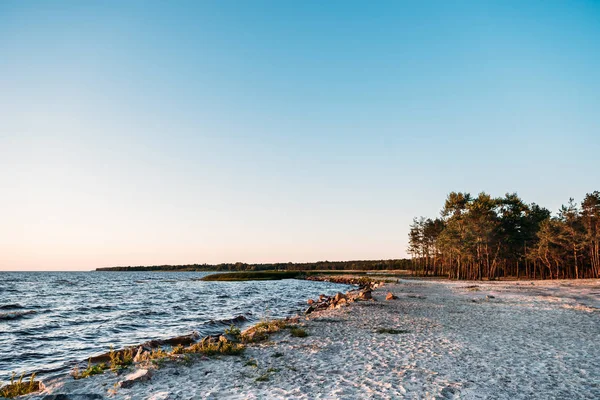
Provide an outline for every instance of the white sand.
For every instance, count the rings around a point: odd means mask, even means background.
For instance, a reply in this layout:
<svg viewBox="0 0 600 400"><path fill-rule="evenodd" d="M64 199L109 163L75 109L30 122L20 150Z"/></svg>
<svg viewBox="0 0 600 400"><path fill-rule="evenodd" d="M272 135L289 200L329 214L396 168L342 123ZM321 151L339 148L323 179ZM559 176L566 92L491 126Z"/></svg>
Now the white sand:
<svg viewBox="0 0 600 400"><path fill-rule="evenodd" d="M354 303L348 307L313 314L302 323L311 336L304 338L291 337L287 330L272 336L269 342L248 347L244 356L200 360L189 366L174 363L157 370L150 381L136 384L131 388L114 390L114 384L121 379L110 373L77 381L68 378L53 382L46 393L95 393L118 399L183 399L200 398L215 399L232 398L365 399L454 399L600 399L600 281L506 282L494 283L402 280L399 284L388 285L373 292L377 301ZM401 334L375 334L376 328L390 328L409 331ZM386 291L392 291L400 299L384 301ZM245 366L248 359L256 359L259 367ZM266 382L255 381L262 374L269 377Z"/></svg>

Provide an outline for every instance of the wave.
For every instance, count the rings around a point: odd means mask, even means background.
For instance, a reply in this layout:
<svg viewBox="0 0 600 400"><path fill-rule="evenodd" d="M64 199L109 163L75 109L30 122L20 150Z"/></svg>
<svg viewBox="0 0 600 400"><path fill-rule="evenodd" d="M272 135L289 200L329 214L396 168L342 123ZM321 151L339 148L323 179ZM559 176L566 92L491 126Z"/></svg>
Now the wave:
<svg viewBox="0 0 600 400"><path fill-rule="evenodd" d="M26 311L19 311L3 313L0 313L0 321L5 320L13 320L23 318L28 315L37 313L37 312L33 310L30 310Z"/></svg>
<svg viewBox="0 0 600 400"><path fill-rule="evenodd" d="M209 325L223 325L240 324L249 320L248 319L247 317L243 315L238 315L238 316L231 318L225 319L211 320L206 323Z"/></svg>
<svg viewBox="0 0 600 400"><path fill-rule="evenodd" d="M0 309L9 309L7 310L18 309L23 308L23 306L15 303L16 304L10 304L0 305Z"/></svg>
<svg viewBox="0 0 600 400"><path fill-rule="evenodd" d="M119 310L118 306L110 305L91 305L89 306L85 306L79 307L75 310L78 312L87 312L91 311L95 312L100 311L108 311Z"/></svg>
<svg viewBox="0 0 600 400"><path fill-rule="evenodd" d="M300 284L289 281L211 285L200 287L160 282L167 281L186 282L190 276L181 274L159 275L152 273L137 274L42 273L38 274L17 274L19 282L29 279L35 286L37 293L31 293L32 285L17 285L6 287L5 281L0 282L0 332L10 331L10 341L0 341L0 354L14 357L8 363L13 370L30 371L59 365L72 366L71 362L88 359L91 354L108 350L109 345L121 348L153 338L159 339L146 345L174 346L179 342L190 342L193 338L163 339L187 332L196 332L201 337L220 334L231 325L243 328L264 316L266 307L270 317L279 318L301 310L297 302L321 293L332 294L344 290L336 284L304 281ZM0 380L6 379L6 360L0 355ZM24 358L19 357L22 351L26 353Z"/></svg>

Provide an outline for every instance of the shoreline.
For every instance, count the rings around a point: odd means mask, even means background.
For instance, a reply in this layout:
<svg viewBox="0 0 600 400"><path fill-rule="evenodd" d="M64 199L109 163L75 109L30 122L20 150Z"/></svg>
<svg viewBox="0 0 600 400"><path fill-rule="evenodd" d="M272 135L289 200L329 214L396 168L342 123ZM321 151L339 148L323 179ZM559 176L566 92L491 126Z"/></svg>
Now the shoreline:
<svg viewBox="0 0 600 400"><path fill-rule="evenodd" d="M362 397L439 398L479 398L499 390L498 398L526 398L522 394L528 391L528 398L546 398L555 396L553 385L565 386L561 392L576 398L600 396L600 375L599 350L590 347L582 337L600 333L599 280L524 281L514 282L448 281L414 280L410 279L371 289L374 300L355 302L339 306L326 299L327 306L299 318L297 324L309 334L306 338L292 337L287 330L275 332L265 341L250 344L241 357L203 358L188 366L173 361L156 370L150 380L108 393L123 377L109 373L75 381L50 382L45 391L29 397L37 398L60 393L82 394L88 393L119 398L175 399L198 398L309 398L320 395L342 398ZM533 324L540 330L546 330L557 317L562 317L564 325L559 340L543 340L532 333L524 336L522 330ZM493 330L477 330L496 320L503 329L513 329L504 319L512 316L519 328L501 336ZM562 348L570 349L568 367L554 360ZM520 370L536 363L550 367L550 377L541 375L544 369L535 367L529 374ZM495 371L506 371L506 382L491 378ZM489 336L489 345L481 347L482 332ZM525 347L512 348L510 337ZM388 291L398 299L384 300ZM183 380L182 376L197 380L194 384ZM507 397L502 396L501 382L505 386ZM577 344L572 337L574 329L578 333ZM569 371L574 364L580 365L579 369ZM534 381L543 387L535 388ZM562 373L556 375L552 367ZM240 384L227 383L231 379Z"/></svg>
<svg viewBox="0 0 600 400"><path fill-rule="evenodd" d="M93 355L83 360L78 361L75 365L71 367L62 368L54 374L45 377L41 380L33 380L39 373L35 371L28 375L24 375L19 376L13 375L15 382L20 381L19 377L25 382L30 382L41 389L27 394L28 397L36 397L41 395L47 393L45 382L51 382L50 386L55 382L73 377L74 371L78 371L86 365L91 366L95 366L103 364L107 365L111 358L115 356L121 357L128 352L140 353L143 349L143 353L150 353L157 350L160 351L167 350L167 352L178 346L188 346L208 340L214 340L225 335L228 329L226 327L223 331L205 336L202 336L197 332L160 339L150 339L142 343L114 350L112 348L108 351L100 354ZM336 283L358 286L358 287L349 291L360 290L360 286L346 281L354 281L354 279L343 279ZM329 282L328 277L318 277L314 276L309 279L302 280L321 281ZM262 322L257 322L254 324L245 326L244 331L250 330ZM0 386L0 390L8 389L12 385L12 381ZM287 320L295 317L293 313L282 319ZM230 328L235 326L234 322L245 322L243 321L232 321ZM297 318L301 310L294 314ZM140 366L134 364L134 369ZM0 395L0 399L6 398ZM110 369L106 366L106 370Z"/></svg>
<svg viewBox="0 0 600 400"><path fill-rule="evenodd" d="M201 337L196 331L186 335L176 336L164 339L151 339L142 343L115 350L119 354L128 350L133 349L137 352L141 349L146 352L150 352L157 349L162 349L163 347L172 348L180 345L185 346L200 342L207 339L218 338L225 335L228 329L236 325L232 322L231 326L219 333L208 335ZM384 282L358 278L350 276L329 277L325 276L312 276L304 279L304 280L328 282L358 286L346 292L345 296L353 292L357 297L364 291L370 292ZM89 357L87 360L93 363L102 363L110 360L110 352ZM328 301L334 298L334 296L329 296L321 295L323 300L319 300L320 303L329 305ZM289 320L300 317L298 313L295 315L290 315L281 319L276 319L271 321ZM245 327L241 333L251 330L262 322L259 322ZM79 364L84 364L85 360L79 362ZM303 314L307 314L308 308Z"/></svg>

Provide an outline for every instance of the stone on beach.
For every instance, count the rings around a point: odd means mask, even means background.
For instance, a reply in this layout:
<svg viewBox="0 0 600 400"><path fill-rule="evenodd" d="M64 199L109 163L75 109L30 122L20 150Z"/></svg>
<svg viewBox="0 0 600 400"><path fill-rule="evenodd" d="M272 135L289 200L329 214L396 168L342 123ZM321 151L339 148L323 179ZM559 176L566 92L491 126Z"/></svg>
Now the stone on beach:
<svg viewBox="0 0 600 400"><path fill-rule="evenodd" d="M344 298L341 299L335 304L336 308L339 308L343 306L347 305L347 300Z"/></svg>
<svg viewBox="0 0 600 400"><path fill-rule="evenodd" d="M135 384L135 383L150 380L152 376L151 370L147 369L140 369L136 371L125 376L124 380L117 383L120 388L129 388Z"/></svg>
<svg viewBox="0 0 600 400"><path fill-rule="evenodd" d="M334 296L333 301L336 303L340 301L341 299L345 299L346 297L345 295L339 292Z"/></svg>

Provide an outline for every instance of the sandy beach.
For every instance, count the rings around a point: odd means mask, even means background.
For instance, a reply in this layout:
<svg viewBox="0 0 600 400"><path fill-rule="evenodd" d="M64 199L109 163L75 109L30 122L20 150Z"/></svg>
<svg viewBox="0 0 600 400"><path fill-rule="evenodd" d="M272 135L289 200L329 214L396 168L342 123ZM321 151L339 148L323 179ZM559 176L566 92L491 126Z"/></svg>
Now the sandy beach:
<svg viewBox="0 0 600 400"><path fill-rule="evenodd" d="M47 384L45 392L32 398L62 398L57 394L70 394L68 398L163 399L263 399L267 398L320 399L578 399L600 398L600 282L596 280L564 281L476 282L456 282L433 280L401 280L373 291L374 300L356 302L336 309L316 312L300 318L300 325L309 333L308 337L292 337L287 329L273 334L267 342L249 345L243 356L204 357L192 363L168 362L154 371L150 380L136 383L129 388L119 388L115 385L124 378L110 372L80 380L65 378ZM396 300L384 300L388 291L397 296Z"/></svg>

